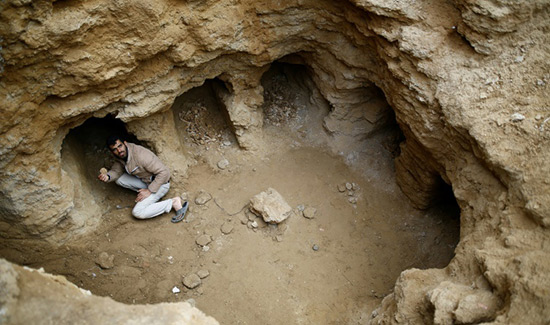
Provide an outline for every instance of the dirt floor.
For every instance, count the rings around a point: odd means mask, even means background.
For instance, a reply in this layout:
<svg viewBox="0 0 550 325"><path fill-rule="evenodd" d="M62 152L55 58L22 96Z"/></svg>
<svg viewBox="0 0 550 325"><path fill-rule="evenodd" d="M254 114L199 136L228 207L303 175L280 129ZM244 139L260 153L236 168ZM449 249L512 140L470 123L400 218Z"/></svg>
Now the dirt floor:
<svg viewBox="0 0 550 325"><path fill-rule="evenodd" d="M192 128L183 129L181 136L190 144L186 155L193 159L185 184L174 184L169 196L182 194L175 189L183 187L191 205L185 221L173 225L168 214L146 221L135 220L130 216L135 194L111 184L92 182L94 198L104 209L101 226L97 231L54 250L46 247L8 243L0 251L0 255L16 263L36 268L43 267L47 272L64 275L72 282L100 296L109 296L124 303L139 304L193 300L198 308L225 324L345 324L364 323L384 296L390 293L400 272L409 268L441 268L449 263L459 238L459 211L455 203L444 203L427 211L414 210L394 182L392 155L383 144L392 134L383 132L362 142L362 150L354 155L319 145L322 129L320 119L324 114L302 113L299 108L292 114L269 114L271 118L278 116L276 124L266 120L265 133L270 145L253 154L239 149L230 130L214 118L205 117L210 123L200 124L199 118L212 110L216 103L201 100L200 92L180 100L174 110L181 123L194 123ZM294 215L279 225L268 225L247 210L250 198L270 187L276 189L294 209ZM82 148L80 161L88 161L84 174L93 180L108 153L95 144L87 144L77 136L66 142L77 141ZM193 273L203 277L198 287L189 290L181 281ZM202 205L196 204L194 199L207 193L213 198ZM304 218L302 210L309 207L317 209L312 219ZM309 128L302 132L304 124L318 121L318 128ZM205 138L200 126L214 130Z"/></svg>

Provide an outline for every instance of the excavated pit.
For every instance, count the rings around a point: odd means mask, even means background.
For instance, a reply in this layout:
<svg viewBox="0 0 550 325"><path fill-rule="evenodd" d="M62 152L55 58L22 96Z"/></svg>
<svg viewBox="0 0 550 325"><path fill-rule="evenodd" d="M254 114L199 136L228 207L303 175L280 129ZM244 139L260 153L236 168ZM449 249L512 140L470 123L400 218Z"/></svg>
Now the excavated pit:
<svg viewBox="0 0 550 325"><path fill-rule="evenodd" d="M425 210L416 210L396 185L393 159L399 152L399 142L405 140L383 93L374 86L366 87L350 115L339 117L322 96L303 65L275 62L262 76L265 147L252 153L240 149L223 100L231 93L220 79L212 79L178 97L170 109L177 133L167 135L183 145L180 153L192 158L187 176L166 197L183 193L192 203L185 222L171 225L168 214L145 222L132 219L130 212L135 194L112 184L101 183L96 178L99 168L112 165L113 158L105 147L105 138L111 134L120 134L129 141L147 145L128 132L126 125L111 115L101 118L91 118L81 125L72 129L64 139L61 154L63 171L72 179L80 181L75 194L75 211L92 219L101 219L99 229L54 251L42 246L38 252L21 248L5 248L0 253L13 262L34 267L44 267L47 272L64 275L72 282L96 295L107 296L126 304L144 304L194 300L199 308L222 323L265 324L292 323L349 323L365 321L384 296L390 293L398 275L406 268L444 268L451 259L459 237L459 209L449 188L446 199ZM288 221L278 225L268 225L248 211L246 207L249 198L269 187L276 188L296 211ZM200 271L209 273L198 288L189 289L182 285L182 277ZM205 205L194 204L193 200L201 191L207 191L214 198ZM301 211L308 207L316 208L315 218L305 219ZM205 233L212 240L204 248L194 241ZM228 167L219 168L218 161L228 160ZM105 256L112 258L112 265L105 266ZM173 294L174 286L182 291Z"/></svg>
<svg viewBox="0 0 550 325"><path fill-rule="evenodd" d="M550 249L550 183L544 175L550 174L549 21L548 1L345 1L319 0L283 1L6 1L0 2L0 96L3 105L0 126L0 257L0 282L0 323L152 323L217 324L210 314L222 323L311 324L337 323L394 324L547 324L550 317ZM192 203L201 192L213 196L204 206L193 203L185 221L174 226L167 215L147 221L136 221L129 214L136 194L97 180L98 168L111 162L103 138L114 130L126 133L155 152L173 172L169 196L186 195ZM276 188L293 208L295 214L279 226L267 225L246 210L249 199L269 187ZM200 273L202 283L193 289L185 288L181 278ZM15 264L40 268L65 277L47 275ZM316 208L313 219L302 217L302 208Z"/></svg>

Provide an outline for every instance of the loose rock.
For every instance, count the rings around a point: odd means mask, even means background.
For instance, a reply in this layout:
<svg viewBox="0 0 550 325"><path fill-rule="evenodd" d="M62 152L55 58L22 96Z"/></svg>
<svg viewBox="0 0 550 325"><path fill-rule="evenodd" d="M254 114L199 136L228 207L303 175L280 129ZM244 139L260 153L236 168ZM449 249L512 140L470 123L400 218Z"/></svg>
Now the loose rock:
<svg viewBox="0 0 550 325"><path fill-rule="evenodd" d="M227 168L229 165L229 161L227 159L224 159L220 160L217 164L218 168L222 169L222 170Z"/></svg>
<svg viewBox="0 0 550 325"><path fill-rule="evenodd" d="M203 279L209 276L209 274L210 274L208 270L200 270L197 272L197 276L198 275L200 279Z"/></svg>
<svg viewBox="0 0 550 325"><path fill-rule="evenodd" d="M346 187L345 183L341 183L343 184L339 184L338 187L337 185L338 191L342 193L346 191Z"/></svg>
<svg viewBox="0 0 550 325"><path fill-rule="evenodd" d="M225 222L221 227L221 232L226 235L231 233L233 229L233 226L229 223Z"/></svg>
<svg viewBox="0 0 550 325"><path fill-rule="evenodd" d="M212 199L212 196L210 194L203 190L201 190L195 199L195 203L198 205L203 205L205 204Z"/></svg>
<svg viewBox="0 0 550 325"><path fill-rule="evenodd" d="M109 269L114 267L114 255L110 255L106 252L101 252L97 260L96 259L96 264L97 264L103 269Z"/></svg>
<svg viewBox="0 0 550 325"><path fill-rule="evenodd" d="M514 113L513 115L512 113L511 120L513 122L517 122L521 121L525 119L525 116L519 113Z"/></svg>
<svg viewBox="0 0 550 325"><path fill-rule="evenodd" d="M211 237L208 235L205 234L200 236L196 239L196 244L203 247L207 245L211 242Z"/></svg>
<svg viewBox="0 0 550 325"><path fill-rule="evenodd" d="M353 185L351 183L347 182L346 184L345 182L345 186L347 190L351 190L353 189Z"/></svg>
<svg viewBox="0 0 550 325"><path fill-rule="evenodd" d="M309 219L313 219L315 217L316 209L312 207L306 207L308 208L304 209L302 213L305 218Z"/></svg>
<svg viewBox="0 0 550 325"><path fill-rule="evenodd" d="M172 289L172 293L176 294L177 293L181 292L181 290L176 286L175 285Z"/></svg>
<svg viewBox="0 0 550 325"><path fill-rule="evenodd" d="M182 282L184 286L190 289L193 289L197 287L202 283L200 277L196 274L193 273L186 276L184 278Z"/></svg>
<svg viewBox="0 0 550 325"><path fill-rule="evenodd" d="M319 250L319 246L316 244L315 243L312 247L312 248L314 251L318 251Z"/></svg>
<svg viewBox="0 0 550 325"><path fill-rule="evenodd" d="M279 223L283 221L288 218L292 211L292 209L279 193L273 188L268 188L267 190L253 197L250 202L251 203L250 210L257 215L262 217L265 222L272 223Z"/></svg>

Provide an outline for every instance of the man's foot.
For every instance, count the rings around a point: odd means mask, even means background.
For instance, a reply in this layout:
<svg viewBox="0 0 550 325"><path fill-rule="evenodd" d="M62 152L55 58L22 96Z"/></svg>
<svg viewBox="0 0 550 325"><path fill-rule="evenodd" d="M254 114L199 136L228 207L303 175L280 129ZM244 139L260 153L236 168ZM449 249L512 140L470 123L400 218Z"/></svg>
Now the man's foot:
<svg viewBox="0 0 550 325"><path fill-rule="evenodd" d="M185 201L180 209L176 210L176 214L171 220L174 224L183 220L185 216L185 214L188 208L188 203L186 200L186 203Z"/></svg>

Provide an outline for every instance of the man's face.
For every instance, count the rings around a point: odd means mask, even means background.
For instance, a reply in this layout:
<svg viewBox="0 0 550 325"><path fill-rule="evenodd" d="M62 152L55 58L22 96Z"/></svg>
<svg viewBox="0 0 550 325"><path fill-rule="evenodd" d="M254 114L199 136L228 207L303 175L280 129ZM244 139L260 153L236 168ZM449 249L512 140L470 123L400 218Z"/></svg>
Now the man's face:
<svg viewBox="0 0 550 325"><path fill-rule="evenodd" d="M127 157L127 151L126 142L123 143L119 140L118 139L114 145L110 145L109 148L113 154L117 157L122 159L126 159Z"/></svg>

